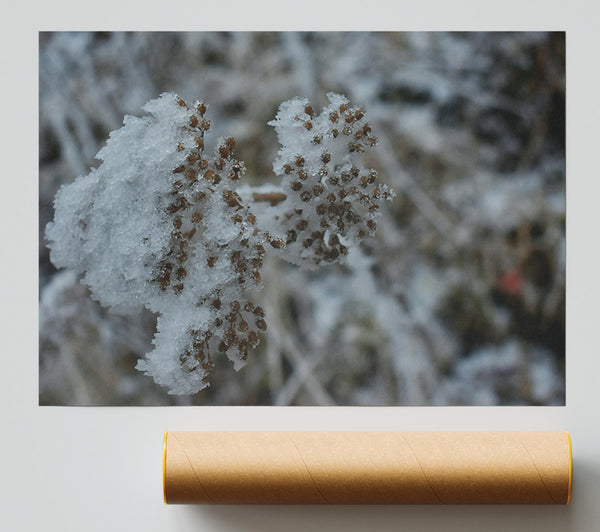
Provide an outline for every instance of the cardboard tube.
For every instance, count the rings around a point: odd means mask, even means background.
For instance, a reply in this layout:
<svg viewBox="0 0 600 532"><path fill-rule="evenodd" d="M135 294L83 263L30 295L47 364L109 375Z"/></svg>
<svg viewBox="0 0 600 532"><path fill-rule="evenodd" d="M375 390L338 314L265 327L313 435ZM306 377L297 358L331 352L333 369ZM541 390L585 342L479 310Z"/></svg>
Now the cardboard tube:
<svg viewBox="0 0 600 532"><path fill-rule="evenodd" d="M570 436L568 432L169 432L164 435L163 480L165 503L194 504L568 504L570 500L572 468Z"/></svg>

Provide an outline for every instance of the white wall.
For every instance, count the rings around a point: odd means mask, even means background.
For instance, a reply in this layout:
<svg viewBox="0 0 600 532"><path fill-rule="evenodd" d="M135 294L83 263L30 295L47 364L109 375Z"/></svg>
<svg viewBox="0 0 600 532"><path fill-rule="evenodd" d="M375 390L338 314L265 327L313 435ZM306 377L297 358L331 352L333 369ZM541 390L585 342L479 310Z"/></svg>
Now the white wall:
<svg viewBox="0 0 600 532"><path fill-rule="evenodd" d="M600 434L598 382L600 353L597 331L600 267L597 250L599 197L598 172L599 135L597 10L590 3L549 1L508 0L487 4L470 0L410 2L404 12L397 2L371 2L382 9L366 8L366 0L341 2L335 10L324 2L281 3L282 15L274 7L236 10L219 3L201 9L230 18L204 26L205 16L191 17L201 3L186 10L175 4L139 2L131 10L121 1L109 0L89 7L69 1L40 4L25 0L3 11L0 52L2 56L1 194L2 288L0 311L3 368L0 407L2 415L0 494L0 530L86 531L125 530L161 531L304 531L332 530L507 531L591 531L600 529ZM37 30L72 29L217 29L225 26L240 29L476 29L567 30L567 407L426 408L66 408L37 406L37 224L36 220L37 166ZM199 507L163 506L160 470L163 430L326 430L571 430L574 456L573 498L570 507L456 507L358 507Z"/></svg>

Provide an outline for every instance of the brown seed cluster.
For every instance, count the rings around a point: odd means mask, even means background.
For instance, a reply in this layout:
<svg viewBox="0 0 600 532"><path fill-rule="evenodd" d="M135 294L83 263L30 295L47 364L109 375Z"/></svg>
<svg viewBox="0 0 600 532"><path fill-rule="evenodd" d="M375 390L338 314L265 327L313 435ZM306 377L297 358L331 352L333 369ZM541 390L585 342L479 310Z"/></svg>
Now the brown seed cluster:
<svg viewBox="0 0 600 532"><path fill-rule="evenodd" d="M194 109L181 98L176 103L190 111L188 128L193 134L195 146L188 151L184 163L173 169L172 193L166 212L172 216L173 226L169 251L158 266L155 279L162 291L172 290L177 294L184 290L187 271L188 250L191 244L197 241L202 229L207 200L219 189L223 187L221 194L224 208L230 211L230 218L233 224L256 224L256 218L243 204L238 194L230 188L223 188L227 182L232 184L240 178L243 172L243 164L233 158L235 140L231 137L224 139L217 148L215 157L207 157L204 150L204 135L210 128L210 121L205 117L206 107L205 103L199 103ZM229 260L235 264L235 269L240 275L238 282L241 286L247 284L247 279L242 275L251 268L242 258L241 250L229 250ZM212 253L207 253L206 264L210 269L216 267L224 250L212 250ZM255 244L249 255L260 261L265 250ZM253 268L250 278L253 283L259 282L260 276L259 268ZM240 248L251 248L250 240L241 238ZM245 229L240 227L241 233Z"/></svg>
<svg viewBox="0 0 600 532"><path fill-rule="evenodd" d="M203 332L196 330L190 330L188 333L190 340L188 347L179 355L179 365L189 373L200 370L202 371L202 382L208 386L214 367L214 363L211 358L209 345L212 335L210 332Z"/></svg>
<svg viewBox="0 0 600 532"><path fill-rule="evenodd" d="M284 189L288 197L284 219L287 225L286 243L290 250L295 250L318 266L322 262L330 263L347 254L349 250L341 241L351 238L362 239L376 229L375 220L383 200L391 198L392 193L386 186L377 184L377 173L373 170L366 170L352 163L336 161L332 154L340 152L340 144L351 157L376 143L363 109L344 103L327 108L321 116L316 116L310 103L305 105L304 114L300 113L295 119L304 123L304 129L309 130L318 122L320 131L326 130L319 143L311 142L317 154L315 161L307 162L307 154L297 154L282 164Z"/></svg>
<svg viewBox="0 0 600 532"><path fill-rule="evenodd" d="M250 302L233 299L242 288L260 285L265 248L263 242L280 248L286 243L256 229L256 218L235 191L235 183L243 175L243 164L234 158L235 140L231 137L221 140L212 157L205 154L205 134L210 128L210 121L205 117L206 105L201 103L193 107L180 98L177 104L189 111L189 119L184 129L193 139L193 147L187 148L180 143L176 148L185 156L182 163L172 170L172 191L165 210L172 222L169 250L157 266L154 280L162 292L171 291L177 296L185 290L189 270L193 261L197 263L199 255L204 257L204 266L209 269L222 269L231 272L229 287L215 287L215 291L207 298L200 298L197 307L209 307L214 316L212 327L207 331L188 331L190 339L188 347L180 356L181 367L191 372L201 370L206 383L214 366L210 353L225 352L231 359L235 348L239 360L245 360L249 346L255 347L259 341L258 332L266 329L263 310ZM205 214L209 206L215 207L235 226L239 228L239 238L226 245L203 238L207 222ZM192 256L192 246L197 252Z"/></svg>
<svg viewBox="0 0 600 532"><path fill-rule="evenodd" d="M232 360L238 360L243 362L247 359L249 347L257 347L259 340L259 332L263 332L268 328L264 319L265 314L263 308L247 300L231 299L217 293L212 300L207 302L215 316L213 326L210 331L188 330L189 339L187 348L179 355L180 366L190 373L201 369L203 374L202 381L208 385L214 366L210 353L224 353Z"/></svg>
<svg viewBox="0 0 600 532"><path fill-rule="evenodd" d="M198 104L196 109L192 109L182 98L177 99L178 105L190 111L189 128L194 132L195 147L189 150L184 163L173 169L172 191L169 203L166 208L166 212L171 216L173 226L171 230L169 251L158 264L155 280L162 291L172 290L176 294L181 293L185 287L184 282L187 276L187 270L186 266L189 248L202 223L204 204L207 198L207 192L198 188L192 196L193 202L187 193L199 180L204 179L214 181L214 172L209 168L210 162L204 156L204 133L210 128L210 122L205 119L206 105L202 103ZM184 148L180 143L176 149L183 152Z"/></svg>
<svg viewBox="0 0 600 532"><path fill-rule="evenodd" d="M221 340L218 345L218 351L232 356L231 350L235 350L235 356L243 361L247 358L248 347L256 347L259 342L258 331L265 331L267 327L264 318L264 312L262 307L258 306L247 300L245 301L234 299L226 306L221 307L221 317L215 318L215 328L218 329L222 328L224 332L221 336Z"/></svg>

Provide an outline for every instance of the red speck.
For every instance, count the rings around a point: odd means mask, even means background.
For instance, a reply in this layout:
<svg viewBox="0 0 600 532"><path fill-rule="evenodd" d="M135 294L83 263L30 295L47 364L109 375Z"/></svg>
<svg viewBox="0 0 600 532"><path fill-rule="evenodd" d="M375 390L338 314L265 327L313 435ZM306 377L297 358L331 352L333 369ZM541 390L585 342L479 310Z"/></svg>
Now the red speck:
<svg viewBox="0 0 600 532"><path fill-rule="evenodd" d="M499 290L511 296L515 297L521 294L522 283L523 279L521 274L518 269L512 269L503 274L497 281L497 286Z"/></svg>

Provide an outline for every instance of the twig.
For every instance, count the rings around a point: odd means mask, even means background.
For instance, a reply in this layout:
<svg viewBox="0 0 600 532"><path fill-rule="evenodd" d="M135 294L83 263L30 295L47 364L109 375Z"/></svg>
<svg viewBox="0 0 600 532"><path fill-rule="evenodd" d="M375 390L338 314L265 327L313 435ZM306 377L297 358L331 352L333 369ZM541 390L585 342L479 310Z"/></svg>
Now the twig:
<svg viewBox="0 0 600 532"><path fill-rule="evenodd" d="M270 202L271 206L274 206L283 201L287 198L286 194L277 192L269 192L263 193L253 192L253 201L266 201Z"/></svg>

